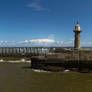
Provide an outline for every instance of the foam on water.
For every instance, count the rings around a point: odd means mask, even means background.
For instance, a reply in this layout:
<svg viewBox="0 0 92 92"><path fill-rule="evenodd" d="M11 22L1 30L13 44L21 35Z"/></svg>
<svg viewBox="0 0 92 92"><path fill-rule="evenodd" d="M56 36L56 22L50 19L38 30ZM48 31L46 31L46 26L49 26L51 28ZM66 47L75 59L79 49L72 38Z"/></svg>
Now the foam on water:
<svg viewBox="0 0 92 92"><path fill-rule="evenodd" d="M12 60L8 61L1 59L0 62L8 62L13 63L17 63L26 62L24 63L28 62L26 63L31 63L31 60L26 61L25 59L24 59L13 61Z"/></svg>
<svg viewBox="0 0 92 92"><path fill-rule="evenodd" d="M5 62L15 63L19 63L24 62L27 63L25 62L29 63L32 61L23 61L17 60L19 61L7 61Z"/></svg>
<svg viewBox="0 0 92 92"><path fill-rule="evenodd" d="M64 70L64 72L69 72L71 70L66 69L68 70Z"/></svg>
<svg viewBox="0 0 92 92"><path fill-rule="evenodd" d="M37 69L31 69L35 72L45 72L50 73L50 71L46 71Z"/></svg>
<svg viewBox="0 0 92 92"><path fill-rule="evenodd" d="M35 72L44 72L51 73L51 71L48 71L36 69L31 69ZM64 72L70 72L70 70L66 69L68 70L61 71Z"/></svg>
<svg viewBox="0 0 92 92"><path fill-rule="evenodd" d="M4 62L3 58L2 60L1 58L0 62Z"/></svg>

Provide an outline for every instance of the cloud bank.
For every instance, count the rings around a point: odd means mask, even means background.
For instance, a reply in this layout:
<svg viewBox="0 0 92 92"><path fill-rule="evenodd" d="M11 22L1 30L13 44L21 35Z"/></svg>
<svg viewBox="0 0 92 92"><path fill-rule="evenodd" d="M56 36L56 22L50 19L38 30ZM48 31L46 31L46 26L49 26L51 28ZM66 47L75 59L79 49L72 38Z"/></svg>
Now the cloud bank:
<svg viewBox="0 0 92 92"><path fill-rule="evenodd" d="M18 41L0 41L0 47L20 47L18 46L27 47L42 47L40 46L49 47L56 47L54 46L58 47L62 47L66 46L64 47L72 46L73 48L74 44L74 40L71 39L67 41L56 41L52 39L32 39L34 40L30 40ZM83 42L82 40L81 45L82 46L92 46L92 42L91 41L89 42Z"/></svg>
<svg viewBox="0 0 92 92"><path fill-rule="evenodd" d="M52 39L34 39L32 40L17 41L0 41L0 45L1 47L4 46L11 46L9 47L16 46L14 47L21 46L28 46L32 47L39 46L53 46L51 47L56 46L72 46L73 42L71 41L66 41L68 42L62 41L56 41Z"/></svg>

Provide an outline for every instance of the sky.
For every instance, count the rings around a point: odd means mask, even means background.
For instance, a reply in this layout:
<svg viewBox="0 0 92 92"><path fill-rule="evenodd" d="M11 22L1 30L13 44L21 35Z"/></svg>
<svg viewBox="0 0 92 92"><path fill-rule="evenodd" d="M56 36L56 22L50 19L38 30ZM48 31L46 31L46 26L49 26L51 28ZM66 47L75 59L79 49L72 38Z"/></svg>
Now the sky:
<svg viewBox="0 0 92 92"><path fill-rule="evenodd" d="M81 45L84 46L92 46L92 41L91 37L92 33L92 0L0 0L0 46L6 45L8 46L12 45L12 46L22 45L28 46L28 44L33 45L40 45L41 42L47 46L49 42L49 46L53 45L62 46L73 46L74 39L74 35L73 30L75 26L77 21L79 21L81 28L83 32L81 34Z"/></svg>

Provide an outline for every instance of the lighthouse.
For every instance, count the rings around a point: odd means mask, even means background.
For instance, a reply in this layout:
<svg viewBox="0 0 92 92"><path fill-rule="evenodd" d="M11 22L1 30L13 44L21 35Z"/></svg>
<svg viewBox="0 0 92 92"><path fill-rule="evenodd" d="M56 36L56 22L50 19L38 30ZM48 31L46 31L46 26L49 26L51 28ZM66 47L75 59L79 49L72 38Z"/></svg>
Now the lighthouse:
<svg viewBox="0 0 92 92"><path fill-rule="evenodd" d="M80 50L81 46L80 48L80 34L82 31L78 22L77 23L74 30L75 36L74 45L74 49L79 50Z"/></svg>

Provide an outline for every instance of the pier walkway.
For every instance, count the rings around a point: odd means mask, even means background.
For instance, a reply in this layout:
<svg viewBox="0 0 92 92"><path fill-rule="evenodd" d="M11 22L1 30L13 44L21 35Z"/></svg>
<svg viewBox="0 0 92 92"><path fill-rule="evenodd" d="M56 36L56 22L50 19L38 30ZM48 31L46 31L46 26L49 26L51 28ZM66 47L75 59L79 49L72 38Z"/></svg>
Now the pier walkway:
<svg viewBox="0 0 92 92"><path fill-rule="evenodd" d="M48 47L0 47L0 55L14 54L45 54L50 53L48 52L52 49Z"/></svg>

